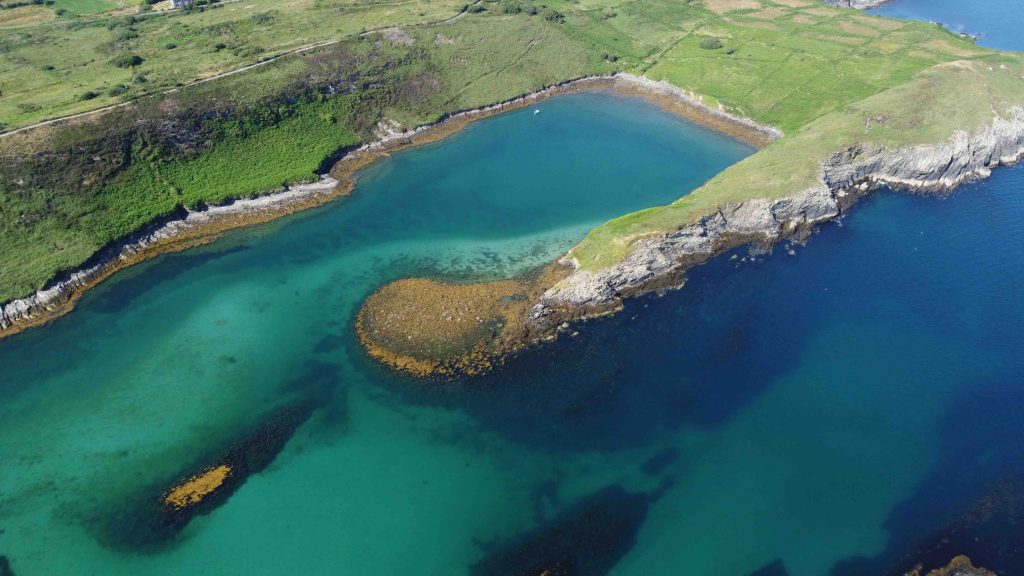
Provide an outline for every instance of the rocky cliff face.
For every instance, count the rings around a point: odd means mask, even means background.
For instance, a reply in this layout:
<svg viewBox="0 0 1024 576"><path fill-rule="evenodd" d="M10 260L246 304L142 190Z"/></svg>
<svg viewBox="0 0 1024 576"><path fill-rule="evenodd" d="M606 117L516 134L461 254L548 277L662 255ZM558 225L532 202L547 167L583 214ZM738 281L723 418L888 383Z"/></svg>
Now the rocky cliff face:
<svg viewBox="0 0 1024 576"><path fill-rule="evenodd" d="M693 225L669 234L637 241L628 256L615 266L597 271L577 270L556 286L546 291L531 311L529 321L541 331L567 316L580 316L619 308L623 297L679 285L686 269L728 249L745 244L769 245L785 238L803 237L816 225L835 218L858 197L882 185L917 191L947 191L967 180L988 177L995 166L1017 162L1024 154L1024 108L1016 107L1007 118L996 117L991 124L972 133L958 132L940 145L914 146L890 150L880 146L856 145L834 154L822 163L819 173L820 184L780 200L755 199L723 207Z"/></svg>

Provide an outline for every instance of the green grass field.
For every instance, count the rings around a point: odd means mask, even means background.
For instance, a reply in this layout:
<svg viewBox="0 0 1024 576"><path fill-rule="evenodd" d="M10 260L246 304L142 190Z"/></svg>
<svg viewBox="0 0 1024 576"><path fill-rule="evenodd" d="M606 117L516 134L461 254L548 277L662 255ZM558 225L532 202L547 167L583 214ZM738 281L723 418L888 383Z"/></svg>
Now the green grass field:
<svg viewBox="0 0 1024 576"><path fill-rule="evenodd" d="M55 0L60 5L67 4L68 15L35 25L0 29L0 124L10 129L46 119L94 109L248 65L296 48L355 35L363 30L392 25L406 25L452 17L464 3L453 0L430 0L370 2L347 0L240 0L200 12L172 11L146 14L133 23L130 15L107 15L100 17L75 17L101 5L112 4L111 0ZM120 68L111 63L121 55L137 55L143 60L139 66ZM97 96L85 99L89 92Z"/></svg>
<svg viewBox="0 0 1024 576"><path fill-rule="evenodd" d="M483 1L482 10L445 23L465 6L459 2L331 0L239 0L205 12L159 14L133 23L110 12L0 29L0 120L12 127L157 92L134 105L68 125L53 125L3 138L0 165L0 303L27 294L63 270L73 269L103 246L180 207L253 195L314 176L314 170L337 150L373 138L374 125L385 119L411 127L438 119L446 113L504 100L563 80L593 74L629 70L691 90L707 103L782 128L787 136L730 169L679 202L625 216L597 228L573 251L586 268L600 268L623 258L634 239L687 225L724 202L787 195L813 183L819 160L832 151L864 139L892 146L940 141L959 128L973 129L1024 96L1020 58L985 50L934 25L884 19L807 0L551 0L544 4L521 0ZM244 72L160 96L160 90L326 39L340 42ZM143 62L120 69L111 62L125 53L140 56ZM865 129L865 116L884 114L891 122ZM385 24L401 25L401 32L359 34Z"/></svg>
<svg viewBox="0 0 1024 576"><path fill-rule="evenodd" d="M960 129L977 129L991 124L994 114L1008 116L1010 106L1024 106L1024 57L1009 54L965 62L956 62L923 71L908 82L828 114L721 173L702 187L674 203L663 207L656 207L613 220L593 230L572 252L584 269L596 270L614 264L626 255L632 242L643 237L667 233L692 224L724 204L738 203L751 198L779 199L819 184L817 177L820 163L833 153L857 143L873 144L891 148L916 144L942 143Z"/></svg>
<svg viewBox="0 0 1024 576"><path fill-rule="evenodd" d="M54 6L57 8L62 8L73 14L84 16L103 13L113 11L123 7L126 5L110 0L55 0Z"/></svg>

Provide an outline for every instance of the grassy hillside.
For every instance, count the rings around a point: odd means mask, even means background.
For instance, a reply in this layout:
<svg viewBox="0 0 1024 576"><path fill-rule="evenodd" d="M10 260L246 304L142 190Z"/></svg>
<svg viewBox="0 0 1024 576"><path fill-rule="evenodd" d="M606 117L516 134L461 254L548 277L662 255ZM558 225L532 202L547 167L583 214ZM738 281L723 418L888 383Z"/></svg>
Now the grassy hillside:
<svg viewBox="0 0 1024 576"><path fill-rule="evenodd" d="M367 29L427 22L455 16L465 3L455 0L399 0L372 2L353 0L226 0L201 11L169 11L137 15L109 12L95 16L80 16L71 10L52 20L26 26L0 27L0 124L13 128L43 119L89 110L237 68L298 48L353 35ZM59 9L62 3L73 4L80 15L88 11L88 6L110 0L58 0L46 9ZM119 65L119 59L134 56L140 58L135 65ZM0 10L0 20L8 13Z"/></svg>
<svg viewBox="0 0 1024 576"><path fill-rule="evenodd" d="M833 153L857 143L894 147L942 142L961 129L971 130L990 124L994 115L1007 115L1011 106L1024 106L1024 56L1005 54L972 61L956 61L925 70L907 82L824 116L723 172L699 189L670 205L653 208L618 218L595 229L573 251L583 268L594 270L614 264L626 255L632 242L642 237L667 233L692 224L724 204L741 202L750 198L778 199L806 189L818 183L817 176L820 163Z"/></svg>
<svg viewBox="0 0 1024 576"><path fill-rule="evenodd" d="M820 156L836 144L858 137L856 109L940 63L963 59L983 61L996 56L936 26L884 19L820 5L816 0L571 0L484 0L453 21L465 2L329 0L241 0L201 12L161 14L133 21L109 12L0 29L0 118L14 126L40 118L88 109L204 76L316 41L338 40L330 46L282 58L252 70L168 93L138 98L133 105L69 124L52 125L0 139L0 303L40 288L59 271L74 268L101 247L178 208L256 194L307 178L334 152L372 138L375 125L385 119L410 127L438 119L444 113L496 102L572 77L625 70L694 90L708 103L782 127L787 137L729 171L680 203L621 218L594 231L576 251L587 266L603 266L624 255L632 238L682 225L728 199L784 193L812 176ZM893 100L908 120L927 111L930 135L917 130L895 130L885 136L895 143L940 135L986 109L953 101L957 90L978 89L967 81L940 87L936 99ZM444 20L361 35L364 27ZM120 69L112 60L127 54L139 56L143 62ZM98 94L82 101L83 89Z"/></svg>

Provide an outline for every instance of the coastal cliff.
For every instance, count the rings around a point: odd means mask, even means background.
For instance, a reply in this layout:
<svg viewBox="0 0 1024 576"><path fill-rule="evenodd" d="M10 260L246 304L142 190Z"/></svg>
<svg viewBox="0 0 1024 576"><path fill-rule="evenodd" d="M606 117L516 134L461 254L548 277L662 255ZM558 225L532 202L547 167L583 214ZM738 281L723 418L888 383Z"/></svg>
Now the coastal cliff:
<svg viewBox="0 0 1024 576"><path fill-rule="evenodd" d="M989 125L972 133L958 131L947 141L937 145L917 145L889 150L884 147L858 144L833 154L820 165L818 184L785 198L772 201L757 199L720 207L718 211L702 218L695 224L665 235L636 241L628 256L615 265L596 271L579 269L579 263L570 257L562 261L576 270L544 294L531 310L529 320L538 331L548 331L567 316L578 317L588 310L602 313L621 307L621 298L681 284L683 271L728 249L745 244L770 245L787 238L803 239L814 226L837 218L859 197L883 185L910 191L948 191L968 180L988 177L994 167L1018 161L1024 154L1024 108L1014 107L1008 117L996 116Z"/></svg>
<svg viewBox="0 0 1024 576"><path fill-rule="evenodd" d="M746 245L765 251L781 240L805 241L819 224L838 218L861 197L883 186L915 192L946 192L969 180L988 177L994 167L1018 161L1024 154L1024 108L1019 89L1024 72L1015 60L984 62L957 61L933 67L901 86L824 117L775 141L677 201L614 219L592 230L585 239L534 277L523 277L510 286L497 282L469 285L434 282L426 292L414 278L386 285L365 301L357 319L356 332L369 355L396 369L420 375L449 377L488 371L510 354L571 330L571 322L617 312L627 297L683 286L687 270L731 249ZM447 301L468 304L458 317L487 319L488 330L454 325L449 315L430 312L445 309ZM664 83L634 80L649 93L685 96ZM468 292L476 295L471 306L463 295ZM411 346L410 334L420 335ZM963 106L967 94L972 106Z"/></svg>

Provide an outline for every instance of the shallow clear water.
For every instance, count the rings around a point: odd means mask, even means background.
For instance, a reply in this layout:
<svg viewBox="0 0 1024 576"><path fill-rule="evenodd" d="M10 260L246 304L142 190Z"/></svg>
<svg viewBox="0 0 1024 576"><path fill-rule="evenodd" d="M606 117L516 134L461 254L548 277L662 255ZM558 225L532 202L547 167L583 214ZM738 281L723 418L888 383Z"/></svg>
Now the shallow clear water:
<svg viewBox="0 0 1024 576"><path fill-rule="evenodd" d="M979 44L993 48L1008 50L1024 51L1024 34L1021 27L1024 23L1024 3L1019 0L892 0L870 12L889 17L915 19L940 23L955 32L976 35Z"/></svg>
<svg viewBox="0 0 1024 576"><path fill-rule="evenodd" d="M488 377L441 387L398 378L365 359L351 335L351 318L362 298L386 280L416 273L481 278L511 275L557 256L604 218L678 197L752 150L633 100L590 94L549 100L540 115L524 110L484 121L441 143L398 154L364 172L354 196L320 210L234 234L208 247L162 258L120 274L85 297L77 311L48 327L0 342L0 432L0 549L18 574L462 574L521 535L540 532L549 541L571 541L596 559L581 574L743 576L780 559L790 575L882 575L922 538L930 538L993 482L1024 473L1024 359L1019 350L1024 337L1024 168L1005 169L944 199L880 193L864 201L840 223L827 225L804 247L780 247L770 256L727 255L692 272L684 290L629 302L623 314L579 326L579 334L523 355ZM181 477L258 423L274 407L310 395L319 407L267 469L253 476L221 507L192 521L174 541L159 550L132 550L124 510L142 488ZM557 526L558 539L542 532L582 502L595 506ZM994 558L969 550L979 563L994 566Z"/></svg>
<svg viewBox="0 0 1024 576"><path fill-rule="evenodd" d="M549 480L558 455L519 444L479 422L461 407L415 407L395 395L409 386L368 363L352 340L351 319L361 300L381 283L414 273L474 278L510 276L553 260L605 219L682 196L753 149L633 99L587 93L545 101L538 116L526 109L475 124L449 140L399 154L364 171L353 196L323 209L229 236L211 246L159 259L122 273L86 296L74 313L43 329L0 342L0 423L0 549L20 575L129 571L138 574L203 569L220 574L270 570L309 574L456 573L481 552L476 540L509 536L534 519L527 505L536 486ZM252 478L223 508L190 524L178 543L158 553L136 554L125 542L134 530L119 515L141 490L170 483L221 453L274 408L311 394L323 404L268 470ZM323 400L325 381L334 398Z"/></svg>

